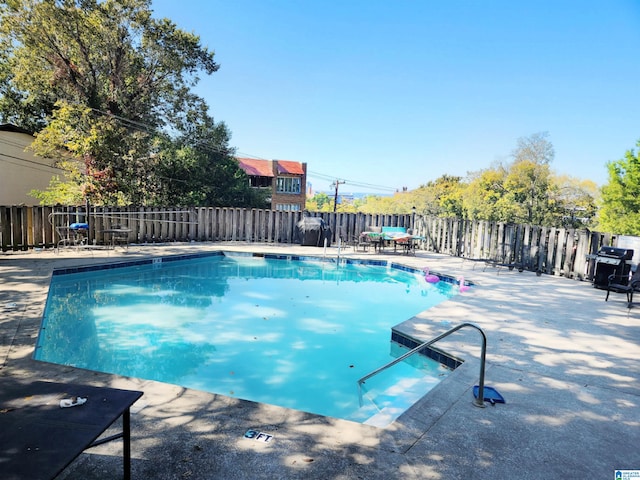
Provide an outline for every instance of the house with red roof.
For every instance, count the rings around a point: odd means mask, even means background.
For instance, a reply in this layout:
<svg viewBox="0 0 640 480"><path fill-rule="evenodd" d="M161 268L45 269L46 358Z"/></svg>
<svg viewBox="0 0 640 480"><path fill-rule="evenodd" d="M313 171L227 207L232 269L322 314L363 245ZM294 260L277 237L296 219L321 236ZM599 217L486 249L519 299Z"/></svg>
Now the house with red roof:
<svg viewBox="0 0 640 480"><path fill-rule="evenodd" d="M247 158L237 158L240 167L249 177L250 185L255 188L271 189L271 210L304 211L306 200L306 180L307 164L294 161L253 159Z"/></svg>

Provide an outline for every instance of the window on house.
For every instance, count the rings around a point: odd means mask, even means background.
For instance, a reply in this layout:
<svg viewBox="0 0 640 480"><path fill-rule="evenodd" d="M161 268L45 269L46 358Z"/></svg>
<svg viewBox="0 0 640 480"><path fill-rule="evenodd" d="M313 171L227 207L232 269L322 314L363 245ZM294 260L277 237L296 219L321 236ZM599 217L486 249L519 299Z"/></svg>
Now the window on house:
<svg viewBox="0 0 640 480"><path fill-rule="evenodd" d="M253 176L249 177L251 187L260 188L271 187L272 183L271 177L259 176Z"/></svg>
<svg viewBox="0 0 640 480"><path fill-rule="evenodd" d="M302 207L298 204L276 204L276 210L281 211L300 211Z"/></svg>
<svg viewBox="0 0 640 480"><path fill-rule="evenodd" d="M301 194L301 177L277 177L277 193Z"/></svg>

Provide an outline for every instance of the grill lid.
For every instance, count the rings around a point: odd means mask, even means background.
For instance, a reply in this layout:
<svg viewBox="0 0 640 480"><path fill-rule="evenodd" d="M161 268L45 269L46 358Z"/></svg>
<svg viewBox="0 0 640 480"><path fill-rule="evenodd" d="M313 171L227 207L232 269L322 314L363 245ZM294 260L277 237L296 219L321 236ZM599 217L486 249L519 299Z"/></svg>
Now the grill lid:
<svg viewBox="0 0 640 480"><path fill-rule="evenodd" d="M598 256L596 261L600 264L614 265L616 266L620 265L623 261L622 259L603 256Z"/></svg>
<svg viewBox="0 0 640 480"><path fill-rule="evenodd" d="M599 249L598 253L598 257L604 257L612 258L620 260L631 260L633 256L634 251L632 249L628 249L606 246ZM597 259L600 261L601 259Z"/></svg>

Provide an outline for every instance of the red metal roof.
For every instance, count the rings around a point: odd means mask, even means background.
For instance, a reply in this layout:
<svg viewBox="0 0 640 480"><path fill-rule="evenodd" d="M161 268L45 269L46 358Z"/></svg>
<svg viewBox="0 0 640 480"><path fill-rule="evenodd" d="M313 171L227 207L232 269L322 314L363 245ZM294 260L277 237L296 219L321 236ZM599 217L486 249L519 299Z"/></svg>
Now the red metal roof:
<svg viewBox="0 0 640 480"><path fill-rule="evenodd" d="M299 175L304 175L304 171L301 163L299 162L292 161L276 160L278 173L283 173Z"/></svg>
<svg viewBox="0 0 640 480"><path fill-rule="evenodd" d="M268 160L245 158L237 158L240 167L244 170L247 175L254 176L275 177L273 170L272 163L275 161L278 175L279 174L304 175L303 165L299 162L282 160Z"/></svg>
<svg viewBox="0 0 640 480"><path fill-rule="evenodd" d="M253 176L274 177L272 165L272 161L268 160L255 159L243 158L237 158L240 167L244 170L247 175Z"/></svg>

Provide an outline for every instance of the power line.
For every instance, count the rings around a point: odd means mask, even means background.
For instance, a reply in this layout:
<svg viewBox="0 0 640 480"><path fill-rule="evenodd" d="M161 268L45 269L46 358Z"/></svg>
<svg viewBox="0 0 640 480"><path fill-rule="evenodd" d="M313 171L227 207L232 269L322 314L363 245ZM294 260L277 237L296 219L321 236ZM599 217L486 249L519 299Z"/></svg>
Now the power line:
<svg viewBox="0 0 640 480"><path fill-rule="evenodd" d="M58 167L52 166L47 165L39 162L18 157L2 153L0 153L0 156L5 157L5 162L17 165L22 166L36 170L43 171L43 172L52 173L51 170L62 172L65 172L65 170ZM6 159L18 160L23 163L33 164L37 166L21 165L17 162Z"/></svg>
<svg viewBox="0 0 640 480"><path fill-rule="evenodd" d="M138 121L133 120L108 112L93 108L90 109L94 112L112 118L126 126L132 129L148 133L157 133L158 129L152 125ZM397 192L397 188L341 178L341 182L347 185L385 192ZM205 152L209 153L228 154L233 148L223 148L217 145L202 141L197 141L194 146L201 148ZM337 176L333 175L328 175L312 171L308 171L308 176L328 181L336 181ZM241 155L261 160L269 160L259 156L240 152L236 152Z"/></svg>
<svg viewBox="0 0 640 480"><path fill-rule="evenodd" d="M158 130L156 128L148 124L141 122L125 118L118 115L112 113L99 110L100 109L91 108L91 111L106 116L113 118L122 123L127 124L135 129L149 133L154 133Z"/></svg>
<svg viewBox="0 0 640 480"><path fill-rule="evenodd" d="M3 138L0 138L0 143L2 143L13 147L19 149L24 150L27 146L23 143Z"/></svg>
<svg viewBox="0 0 640 480"><path fill-rule="evenodd" d="M352 186L367 188L374 190L390 192L395 192L399 189L392 187L351 180L348 180L338 176L325 174L309 170L306 175L309 177L316 178L330 182L334 182L338 177L341 181L341 183ZM271 161L270 159L242 152L237 152L237 154L243 157L251 158L259 160Z"/></svg>
<svg viewBox="0 0 640 480"><path fill-rule="evenodd" d="M131 128L138 129L150 133L157 131L153 126L137 121L132 120L107 112L92 108L91 110L95 112L115 119L126 124ZM343 183L353 186L388 192L397 192L397 188L373 184L351 180L343 180ZM221 148L221 147L200 141L195 144L210 153L227 153L228 149ZM337 177L309 171L307 175L329 181L334 181ZM259 156L240 152L236 152L241 155L260 160L269 160Z"/></svg>
<svg viewBox="0 0 640 480"><path fill-rule="evenodd" d="M129 128L151 134L158 132L158 128L146 123L126 118L119 115L93 108L89 108L92 112L114 119ZM397 192L397 188L341 178L341 183L352 186L365 188L373 190L389 192ZM193 145L200 148L207 153L220 154L229 154L232 148L223 148L217 145L202 141L198 141ZM337 176L318 173L319 172L308 171L308 176L327 181L336 181ZM252 158L263 160L268 160L260 156L239 152L239 154ZM12 142L7 142L3 142L10 145L17 146Z"/></svg>
<svg viewBox="0 0 640 480"><path fill-rule="evenodd" d="M351 180L345 179L341 177L340 178L344 184L352 186L367 188L374 190L395 192L398 190L392 187L380 185L373 184ZM336 178L336 176L332 176L325 174L309 171L308 173L311 177L329 181L334 181Z"/></svg>

